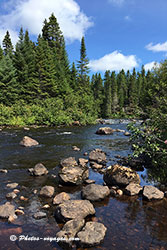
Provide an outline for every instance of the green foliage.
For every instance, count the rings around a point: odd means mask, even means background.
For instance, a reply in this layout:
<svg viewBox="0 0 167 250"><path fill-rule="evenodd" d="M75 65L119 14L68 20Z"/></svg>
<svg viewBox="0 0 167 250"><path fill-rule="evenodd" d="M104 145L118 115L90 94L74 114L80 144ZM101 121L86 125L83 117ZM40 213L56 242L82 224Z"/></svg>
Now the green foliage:
<svg viewBox="0 0 167 250"><path fill-rule="evenodd" d="M10 55L11 56L13 52L13 47L10 36L9 31L7 31L2 43L3 44L4 52L5 55Z"/></svg>

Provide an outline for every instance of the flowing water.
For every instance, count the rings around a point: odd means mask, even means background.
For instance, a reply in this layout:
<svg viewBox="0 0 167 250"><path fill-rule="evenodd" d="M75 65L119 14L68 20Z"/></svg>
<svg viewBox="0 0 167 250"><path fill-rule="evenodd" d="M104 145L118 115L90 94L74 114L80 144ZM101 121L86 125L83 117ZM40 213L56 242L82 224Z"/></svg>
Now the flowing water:
<svg viewBox="0 0 167 250"><path fill-rule="evenodd" d="M98 128L106 125L97 124L92 126L78 127L42 128L35 129L31 128L28 132L21 129L5 129L0 132L0 168L8 169L8 174L0 173L0 205L6 202L6 195L10 190L6 187L6 183L17 182L21 191L16 199L12 202L16 207L23 206L25 214L18 217L14 223L10 224L4 220L0 220L0 249L3 250L28 250L33 248L37 250L49 249L61 249L55 241L51 242L41 240L37 241L11 241L9 237L12 235L20 236L21 235L39 237L55 237L57 232L61 229L63 225L57 223L54 217L55 206L51 205L50 209L43 211L47 213L47 218L36 220L31 216L37 211L39 211L44 204L52 204L52 199L42 199L32 192L37 188L38 192L43 185L54 185L57 194L63 191L70 193L72 199L80 199L82 186L72 187L59 187L57 178L53 178L52 174L57 175L59 167L60 160L67 157L73 156L77 159L81 157L87 158L83 154L90 151L95 148L100 148L107 153L108 161L108 165L112 164L116 162L116 155L126 156L131 153L131 149L129 141L129 137L124 136L122 132L116 132L112 135L101 136L94 134ZM150 250L167 249L167 199L157 202L147 202L142 200L142 197L128 197L124 195L119 198L110 197L101 202L93 202L97 214L90 220L101 222L107 227L107 233L103 243L96 247L90 249L122 250L127 249L131 250L136 249ZM49 175L35 178L29 175L27 169L33 167L41 161L49 170ZM25 134L40 142L40 146L29 148L21 147L19 143ZM126 130L126 126L129 121L110 120L108 126ZM97 184L103 184L103 175L96 172L90 169L90 179L95 179ZM147 178L147 171L139 173L141 177L141 185L151 184L150 178ZM82 151L76 152L71 149L74 145L80 148ZM28 201L20 201L20 195L27 197Z"/></svg>

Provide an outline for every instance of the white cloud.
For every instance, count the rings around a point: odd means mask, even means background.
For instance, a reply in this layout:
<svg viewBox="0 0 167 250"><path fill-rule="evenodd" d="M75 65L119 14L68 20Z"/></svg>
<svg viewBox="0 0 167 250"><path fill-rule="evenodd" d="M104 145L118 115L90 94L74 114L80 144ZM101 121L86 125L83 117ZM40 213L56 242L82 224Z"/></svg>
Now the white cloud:
<svg viewBox="0 0 167 250"><path fill-rule="evenodd" d="M137 59L135 55L130 55L126 56L121 53L117 51L113 51L115 52L110 53L99 59L90 61L89 66L92 70L93 71L104 71L108 70L115 71L119 71L123 69L126 71L129 70L133 69L133 68L138 66L138 64Z"/></svg>
<svg viewBox="0 0 167 250"><path fill-rule="evenodd" d="M8 30L6 29L13 30L15 33L21 26L25 29L28 29L32 35L38 35L41 31L44 19L49 17L53 12L57 18L58 22L63 33L66 39L71 42L75 40L80 40L81 38L89 27L93 26L93 23L90 18L85 15L81 10L78 4L73 0L31 0L16 0L13 6L13 10L9 10L8 6L8 14L1 16L0 23L0 30ZM13 3L13 0L10 2Z"/></svg>
<svg viewBox="0 0 167 250"><path fill-rule="evenodd" d="M163 43L159 43L155 45L152 44L154 43L148 43L150 44L146 45L146 49L154 52L167 52L167 41Z"/></svg>
<svg viewBox="0 0 167 250"><path fill-rule="evenodd" d="M144 67L146 71L150 70L154 70L152 69L156 68L160 66L160 64L154 61L151 62L146 64L145 63Z"/></svg>

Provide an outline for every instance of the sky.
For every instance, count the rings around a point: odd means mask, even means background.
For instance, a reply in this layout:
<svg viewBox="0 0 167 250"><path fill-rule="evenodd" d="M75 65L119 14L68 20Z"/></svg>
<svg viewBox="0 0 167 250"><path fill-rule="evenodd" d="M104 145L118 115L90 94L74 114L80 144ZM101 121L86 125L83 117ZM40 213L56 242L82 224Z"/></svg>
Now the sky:
<svg viewBox="0 0 167 250"><path fill-rule="evenodd" d="M103 73L107 70L118 72L123 69L126 71L135 68L140 71L142 65L144 65L146 70L151 69L155 64L159 65L159 63L167 58L167 0L0 0L0 42L1 44L7 30L9 30L13 44L16 44L20 27L22 26L24 30L28 29L31 39L35 41L42 28L44 19L49 17L54 12L66 41L66 47L70 62L79 60L80 52L80 42L83 35L85 40L87 55L89 59L89 66L92 74L98 72Z"/></svg>

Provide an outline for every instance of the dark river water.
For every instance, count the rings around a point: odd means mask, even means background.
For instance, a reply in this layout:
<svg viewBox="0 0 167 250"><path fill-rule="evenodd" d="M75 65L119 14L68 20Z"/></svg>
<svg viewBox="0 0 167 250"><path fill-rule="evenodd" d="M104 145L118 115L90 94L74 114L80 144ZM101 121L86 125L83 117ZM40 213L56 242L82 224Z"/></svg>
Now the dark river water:
<svg viewBox="0 0 167 250"><path fill-rule="evenodd" d="M32 128L28 131L21 129L5 129L0 132L0 168L4 168L9 170L7 174L0 173L0 205L6 202L5 196L10 191L5 185L10 182L15 182L19 183L20 194L12 202L16 207L23 206L25 214L18 217L15 222L10 224L4 220L0 220L0 250L16 250L21 249L25 250L34 249L40 250L61 249L56 242L49 242L41 240L37 241L10 241L10 235L15 235L18 237L21 235L39 237L55 237L57 232L61 229L63 225L57 223L54 217L54 207L51 199L42 199L32 192L37 188L38 192L43 185L51 185L55 187L56 194L64 191L70 194L72 199L80 199L81 186L75 187L59 187L57 178L53 178L52 174L56 175L59 168L59 163L61 159L71 156L78 158L83 157L88 158L82 155L86 152L90 152L93 148L100 148L107 153L108 161L108 165L116 162L116 155L126 156L131 153L131 149L129 141L129 137L124 136L122 132L115 132L113 135L101 136L94 134L98 128L106 125L97 124L92 126L78 127L42 128ZM103 243L95 247L89 249L122 250L127 249L131 250L136 249L144 250L167 249L167 198L159 202L147 202L142 200L142 197L129 197L124 195L119 198L108 197L102 202L93 202L97 214L90 220L101 222L107 227L107 233ZM27 169L33 167L39 162L43 163L49 171L49 175L36 178L29 175ZM29 148L21 147L19 143L25 134L39 141L40 146ZM90 179L95 179L97 184L103 184L103 175L96 172L90 169ZM141 177L141 185L151 184L150 178L147 178L147 170L139 173ZM126 129L127 122L120 123L113 120L109 126L113 128ZM47 213L47 218L36 220L31 216L39 210ZM49 204L52 206L47 210L41 210L41 208L44 204ZM74 145L80 148L82 151L76 152L71 149ZM28 201L20 201L20 195L27 197Z"/></svg>

